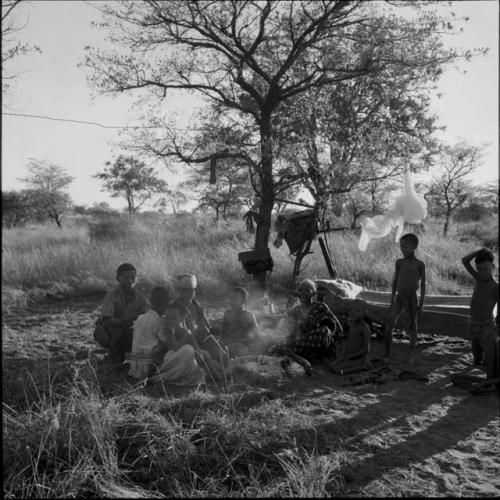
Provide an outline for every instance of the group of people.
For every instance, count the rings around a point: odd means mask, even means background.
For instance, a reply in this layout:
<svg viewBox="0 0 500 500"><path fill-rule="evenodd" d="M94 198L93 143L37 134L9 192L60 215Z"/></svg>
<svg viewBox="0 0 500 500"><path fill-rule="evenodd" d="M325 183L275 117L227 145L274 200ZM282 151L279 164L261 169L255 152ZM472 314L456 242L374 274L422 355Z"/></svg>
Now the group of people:
<svg viewBox="0 0 500 500"><path fill-rule="evenodd" d="M259 325L254 314L246 308L249 293L242 287L233 287L229 308L225 311L220 332L215 332L196 298L197 278L191 274L178 276L175 298L170 288L158 286L152 289L149 303L141 292L135 289L137 271L133 265L126 263L118 267L116 277L118 286L106 294L94 334L96 341L109 350L108 360L121 364L129 357L129 376L138 379L162 380L176 385L196 385L209 377L220 380L230 369L230 358L255 352L259 341ZM347 321L340 321L326 303L316 299L317 291L315 282L304 278L293 291L299 302L288 310L282 320L288 334L285 341L270 348L269 353L289 352L308 363L324 363L337 374L346 374L361 370L367 366L370 347L371 330L366 317L367 305L363 300L353 299L349 301ZM498 301L498 286L492 275L494 264L493 253L483 248L464 257L463 264L476 281L470 308L470 330L474 364L486 364L488 379L498 377L498 314L493 320L493 310ZM400 247L403 257L396 261L390 304L385 324L384 343L384 357L388 360L390 356L393 326L401 314L406 318L407 330L410 336L409 361L413 362L417 337L417 319L422 312L426 292L424 263L414 255L419 243L416 234L408 233L400 238ZM475 258L475 269L470 263Z"/></svg>

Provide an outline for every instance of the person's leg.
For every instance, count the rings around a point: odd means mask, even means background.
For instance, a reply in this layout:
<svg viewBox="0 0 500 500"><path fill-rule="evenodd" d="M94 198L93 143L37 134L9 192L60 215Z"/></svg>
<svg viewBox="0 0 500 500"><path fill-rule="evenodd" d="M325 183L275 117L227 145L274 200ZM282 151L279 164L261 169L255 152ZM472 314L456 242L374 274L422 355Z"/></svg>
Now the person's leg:
<svg viewBox="0 0 500 500"><path fill-rule="evenodd" d="M493 379L500 376L499 341L498 330L494 325L487 327L484 338L484 361L487 379Z"/></svg>
<svg viewBox="0 0 500 500"><path fill-rule="evenodd" d="M132 345L133 330L129 328L117 326L108 326L107 330L110 336L109 359L114 362L123 362L125 358L125 353L131 351Z"/></svg>
<svg viewBox="0 0 500 500"><path fill-rule="evenodd" d="M390 352L392 344L392 331L395 323L401 311L402 305L399 297L396 297L393 306L389 312L384 335L384 342L385 350L384 357L388 360L390 356Z"/></svg>
<svg viewBox="0 0 500 500"><path fill-rule="evenodd" d="M484 337L485 329L482 325L478 324L472 324L471 327L471 343L473 358L474 365L479 365L483 364L484 352L483 345L484 347Z"/></svg>
<svg viewBox="0 0 500 500"><path fill-rule="evenodd" d="M408 325L408 332L410 336L410 341L409 352L408 357L409 361L413 361L414 356L415 352L415 348L417 341L417 309L418 303L416 294L410 298L407 303Z"/></svg>

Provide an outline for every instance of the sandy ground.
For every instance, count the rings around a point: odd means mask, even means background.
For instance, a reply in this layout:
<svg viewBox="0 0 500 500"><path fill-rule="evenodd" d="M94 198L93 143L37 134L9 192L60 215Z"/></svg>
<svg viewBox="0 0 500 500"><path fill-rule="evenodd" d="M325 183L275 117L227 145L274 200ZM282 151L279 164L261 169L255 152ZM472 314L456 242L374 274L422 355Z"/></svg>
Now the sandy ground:
<svg viewBox="0 0 500 500"><path fill-rule="evenodd" d="M346 481L347 493L353 496L372 494L378 496L498 496L500 492L500 432L499 401L497 393L475 396L450 384L450 373L467 370L471 373L482 374L480 370L471 368L472 356L467 342L457 338L433 338L427 336L419 342L417 371L428 378L428 382L417 380L397 380L378 385L342 386L342 378L319 368L310 378L302 374L286 378L263 380L261 386L271 390L291 411L299 412L309 424L303 432L314 432L319 454L327 454L341 444L348 453L341 472ZM92 338L92 327L98 311L96 303L81 301L77 303L46 305L22 314L12 314L4 318L2 329L3 365L3 401L13 406L24 398L34 397L34 384L25 384L23 394L13 394L22 375L46 367L56 384L70 379L73 368L88 358L96 348ZM408 347L406 339L395 339L394 364L400 367ZM124 390L124 377L101 379L117 391ZM382 344L375 341L372 349L373 357L381 352ZM395 483L399 484L400 491L395 491Z"/></svg>

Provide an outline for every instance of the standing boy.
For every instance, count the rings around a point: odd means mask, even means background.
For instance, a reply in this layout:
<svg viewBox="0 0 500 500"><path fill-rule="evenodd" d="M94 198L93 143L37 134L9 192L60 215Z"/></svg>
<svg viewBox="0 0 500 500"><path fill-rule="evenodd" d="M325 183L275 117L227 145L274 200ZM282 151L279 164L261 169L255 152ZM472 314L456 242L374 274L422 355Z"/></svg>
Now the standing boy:
<svg viewBox="0 0 500 500"><path fill-rule="evenodd" d="M258 325L254 313L246 309L245 305L248 299L248 291L242 287L233 287L230 301L230 309L226 310L224 314L222 326L222 339L229 348L232 355L238 356L253 353L251 348L258 349L257 345L251 346L258 334Z"/></svg>
<svg viewBox="0 0 500 500"><path fill-rule="evenodd" d="M391 301L388 314L389 318L385 328L385 357L389 360L392 341L392 329L397 319L402 312L405 312L408 322L408 332L410 335L410 346L408 360L413 362L414 351L417 339L417 315L421 315L425 296L425 266L423 262L416 258L414 253L418 246L419 241L417 236L412 233L407 233L400 238L400 248L404 258L396 260L395 272L392 287ZM417 292L420 282L420 300L417 302Z"/></svg>
<svg viewBox="0 0 500 500"><path fill-rule="evenodd" d="M492 275L494 264L493 254L485 247L466 256L461 260L468 272L472 275L476 282L473 293L470 306L470 333L473 357L475 365L483 364L485 355L484 349L486 337L491 336L493 341L491 345L495 346L495 337L498 335L495 321L498 327L498 285ZM493 318L493 310L497 303L497 314L494 322ZM469 262L475 257L476 270ZM486 357L493 353L487 352ZM495 361L492 362L494 367ZM496 344L498 347L498 340Z"/></svg>
<svg viewBox="0 0 500 500"><path fill-rule="evenodd" d="M330 369L335 373L346 374L361 370L367 366L371 332L370 328L364 319L366 312L366 304L363 300L355 299L350 302L349 309L349 329L348 336L343 346L343 351L341 356L329 364Z"/></svg>
<svg viewBox="0 0 500 500"><path fill-rule="evenodd" d="M104 298L102 306L102 325L106 331L110 340L109 351L109 360L115 362L123 363L126 353L131 351L133 334L132 327L134 322L140 314L146 312L147 304L145 296L139 291L134 289L137 275L135 267L131 264L127 263L123 263L117 268L116 277L118 285L115 289L108 292Z"/></svg>

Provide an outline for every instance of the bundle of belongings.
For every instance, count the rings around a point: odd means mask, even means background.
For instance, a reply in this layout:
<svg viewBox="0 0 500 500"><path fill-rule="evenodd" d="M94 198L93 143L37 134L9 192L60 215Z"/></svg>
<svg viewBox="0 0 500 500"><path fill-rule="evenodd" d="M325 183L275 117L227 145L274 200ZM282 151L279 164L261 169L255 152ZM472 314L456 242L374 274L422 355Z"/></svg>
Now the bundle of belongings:
<svg viewBox="0 0 500 500"><path fill-rule="evenodd" d="M345 334L348 332L348 313L351 302L363 291L363 287L349 281L341 279L329 280L323 279L316 280L318 299L326 303L341 323ZM369 326L373 334L379 336L383 335L385 324L387 320L386 311L378 306L368 303L366 305L366 315L364 319Z"/></svg>
<svg viewBox="0 0 500 500"><path fill-rule="evenodd" d="M317 228L315 213L314 209L308 209L301 211L287 212L278 216L275 222L275 230L278 232L277 237L273 244L277 248L281 247L283 240L285 240L289 248L291 254L294 255L301 250L305 243L313 237Z"/></svg>

